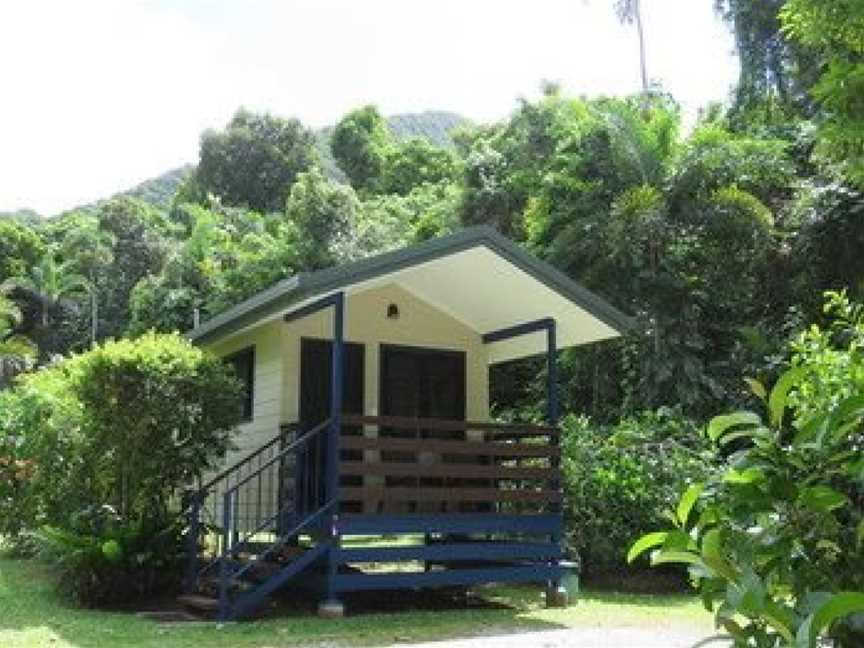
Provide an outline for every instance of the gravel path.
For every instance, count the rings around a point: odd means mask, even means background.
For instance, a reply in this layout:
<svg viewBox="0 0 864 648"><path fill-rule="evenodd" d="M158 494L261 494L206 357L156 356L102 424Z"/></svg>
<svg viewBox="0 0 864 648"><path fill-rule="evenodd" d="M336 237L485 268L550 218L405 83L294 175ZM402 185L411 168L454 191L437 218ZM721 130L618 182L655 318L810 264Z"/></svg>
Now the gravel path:
<svg viewBox="0 0 864 648"><path fill-rule="evenodd" d="M696 645L714 648L727 648L730 644L720 640L701 643L707 638L703 631L690 630L620 628L581 628L482 636L472 638L412 644L403 643L391 644L400 648L656 648L691 648Z"/></svg>

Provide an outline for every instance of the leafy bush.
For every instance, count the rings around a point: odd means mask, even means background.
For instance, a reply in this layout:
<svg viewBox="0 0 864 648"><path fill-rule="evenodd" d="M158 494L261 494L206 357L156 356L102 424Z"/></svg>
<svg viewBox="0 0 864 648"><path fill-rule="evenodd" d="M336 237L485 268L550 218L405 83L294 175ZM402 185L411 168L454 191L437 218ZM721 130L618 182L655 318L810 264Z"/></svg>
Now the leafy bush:
<svg viewBox="0 0 864 648"><path fill-rule="evenodd" d="M117 604L176 584L182 551L182 525L173 521L160 526L151 521L125 522L110 506L88 508L72 516L68 528L46 526L32 534L41 557L58 565L60 590L80 604L91 606L109 603Z"/></svg>
<svg viewBox="0 0 864 648"><path fill-rule="evenodd" d="M44 525L55 528L42 534L43 539L64 537L72 548L64 564L75 565L87 556L88 541L72 542L71 537L101 537L86 530L70 513L109 507L118 517L111 529L135 530L133 546L144 546L173 526L178 493L219 462L229 447L231 435L239 420L241 386L231 372L218 358L194 347L180 336L147 334L136 340L110 342L22 378L14 389L0 394L0 533L20 539Z"/></svg>
<svg viewBox="0 0 864 648"><path fill-rule="evenodd" d="M678 410L660 409L655 412L647 411L612 426L595 425L585 417L567 417L563 423L564 433L562 441L567 536L570 549L579 556L583 572L590 576L625 569L627 548L634 537L663 523L682 488L707 474L706 443L700 438L696 424L684 418Z"/></svg>
<svg viewBox="0 0 864 648"><path fill-rule="evenodd" d="M630 559L653 548L652 564L686 563L708 609L715 610L716 621L733 636L737 646L773 647L778 646L814 647L819 636L826 635L839 647L861 646L864 639L864 462L861 452L864 441L864 363L860 350L864 335L864 317L841 295L829 296L828 311L840 315L826 332L813 326L793 343L793 368L782 375L769 396L759 382L751 381L754 392L765 401L768 422L754 412L742 411L712 419L706 431L726 463L705 483L691 486L680 500L673 530L646 534L632 546Z"/></svg>

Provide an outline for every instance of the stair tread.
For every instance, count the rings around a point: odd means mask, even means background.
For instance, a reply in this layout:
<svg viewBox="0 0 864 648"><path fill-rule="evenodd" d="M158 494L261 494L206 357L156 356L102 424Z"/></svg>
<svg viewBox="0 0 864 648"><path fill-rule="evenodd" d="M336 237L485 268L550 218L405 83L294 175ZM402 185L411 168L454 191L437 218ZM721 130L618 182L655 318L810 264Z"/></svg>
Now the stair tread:
<svg viewBox="0 0 864 648"><path fill-rule="evenodd" d="M198 594L185 594L177 597L178 603L196 609L207 611L216 611L219 607L219 600L214 598Z"/></svg>

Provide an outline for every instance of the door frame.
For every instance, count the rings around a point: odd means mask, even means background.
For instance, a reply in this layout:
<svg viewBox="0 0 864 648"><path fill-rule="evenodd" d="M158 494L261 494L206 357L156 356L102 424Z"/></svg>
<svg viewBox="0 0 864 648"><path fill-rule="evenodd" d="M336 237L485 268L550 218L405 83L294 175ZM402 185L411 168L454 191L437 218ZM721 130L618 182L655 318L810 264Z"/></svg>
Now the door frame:
<svg viewBox="0 0 864 648"><path fill-rule="evenodd" d="M299 348L297 370L297 420L302 426L303 422L303 394L304 390L303 381L303 346L305 342L333 343L331 338L312 336L301 336L299 340ZM356 414L364 414L366 391L367 387L366 382L366 344L362 342L356 342L344 340L343 362L347 362L348 348L360 348L360 372L359 399L361 411ZM343 414L345 411L345 392L343 386ZM347 378L348 374L343 372L343 378ZM328 365L330 360L328 355Z"/></svg>
<svg viewBox="0 0 864 648"><path fill-rule="evenodd" d="M385 399L385 381L384 362L385 354L389 351L403 351L420 354L456 357L461 359L463 371L462 420L467 420L468 398L468 375L467 352L461 349L443 348L400 344L380 343L378 355L378 415L383 415Z"/></svg>

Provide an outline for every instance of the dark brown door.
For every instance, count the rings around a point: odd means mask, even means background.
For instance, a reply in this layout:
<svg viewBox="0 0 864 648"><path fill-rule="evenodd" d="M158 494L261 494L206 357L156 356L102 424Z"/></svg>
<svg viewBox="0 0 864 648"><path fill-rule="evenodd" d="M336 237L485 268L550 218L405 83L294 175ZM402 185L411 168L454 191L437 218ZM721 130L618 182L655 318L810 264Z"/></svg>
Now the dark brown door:
<svg viewBox="0 0 864 648"><path fill-rule="evenodd" d="M303 429L308 429L326 420L330 415L330 407L332 372L332 343L328 340L305 338L301 340L300 387L300 422ZM343 413L362 414L364 395L364 345L354 343L345 343L344 349L343 398Z"/></svg>
<svg viewBox="0 0 864 648"><path fill-rule="evenodd" d="M465 354L461 352L399 346L381 346L381 378L380 407L382 415L455 420L464 420L466 407L466 381Z"/></svg>

